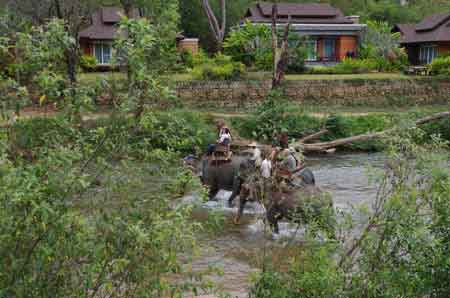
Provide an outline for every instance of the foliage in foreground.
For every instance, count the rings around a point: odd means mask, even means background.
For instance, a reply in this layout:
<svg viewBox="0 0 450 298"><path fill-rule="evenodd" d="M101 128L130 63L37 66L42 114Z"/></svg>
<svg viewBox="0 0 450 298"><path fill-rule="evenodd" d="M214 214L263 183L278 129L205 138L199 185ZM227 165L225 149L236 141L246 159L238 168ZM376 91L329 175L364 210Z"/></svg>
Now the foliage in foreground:
<svg viewBox="0 0 450 298"><path fill-rule="evenodd" d="M402 127L392 134L387 143L388 161L385 168L385 172L377 181L379 189L376 199L366 215L360 218L368 218L363 224L348 216L343 217L341 230L346 232L338 235L338 241L334 243L318 243L311 239L312 244L295 248L298 252L289 263L289 269L279 271L268 263L253 288L250 297L254 298L277 297L281 298L322 297L328 298L341 297L351 298L364 297L414 297L432 297L441 298L448 297L450 272L449 252L450 246L449 220L450 210L450 173L448 169L450 158L448 151L442 149L444 144L435 138L433 144L423 147L416 144L414 140L423 133L418 129Z"/></svg>
<svg viewBox="0 0 450 298"><path fill-rule="evenodd" d="M194 233L201 227L191 220L190 206L175 207L172 201L198 185L191 173L181 167L180 157L184 154L195 153L195 148L203 147L213 135L205 119L194 113L180 112L144 112L140 122L133 118L114 116L110 119L102 119L77 126L64 117L20 120L1 134L0 153L0 225L0 257L0 297L95 297L99 295L113 297L160 297L186 291L195 286L186 281L174 283L169 277L179 276L182 272L179 254L194 255Z"/></svg>

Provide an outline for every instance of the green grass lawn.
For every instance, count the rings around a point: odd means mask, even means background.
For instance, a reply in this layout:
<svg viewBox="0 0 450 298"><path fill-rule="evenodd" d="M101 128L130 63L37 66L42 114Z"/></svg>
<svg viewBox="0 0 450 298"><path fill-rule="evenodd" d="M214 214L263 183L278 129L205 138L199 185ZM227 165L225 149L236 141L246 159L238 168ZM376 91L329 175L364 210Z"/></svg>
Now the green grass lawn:
<svg viewBox="0 0 450 298"><path fill-rule="evenodd" d="M362 79L369 80L374 79L372 80L389 79L408 79L415 78L414 76L410 76L399 73L368 73L366 74L337 74L339 75L333 74L310 74L290 75L286 75L286 80L343 80Z"/></svg>
<svg viewBox="0 0 450 298"><path fill-rule="evenodd" d="M363 79L367 80L394 79L412 79L417 77L405 75L401 73L369 73L365 74L334 75L325 74L325 75L316 74L306 74L286 75L286 80L296 81L297 80L352 80ZM80 82L85 83L92 83L99 79L107 79L112 77L118 80L126 79L126 74L118 72L110 73L112 72L106 72L104 73L85 73L80 75ZM246 75L246 79L251 80L271 80L271 72L250 72ZM190 81L194 79L190 73L175 73L169 75L168 78L175 81Z"/></svg>

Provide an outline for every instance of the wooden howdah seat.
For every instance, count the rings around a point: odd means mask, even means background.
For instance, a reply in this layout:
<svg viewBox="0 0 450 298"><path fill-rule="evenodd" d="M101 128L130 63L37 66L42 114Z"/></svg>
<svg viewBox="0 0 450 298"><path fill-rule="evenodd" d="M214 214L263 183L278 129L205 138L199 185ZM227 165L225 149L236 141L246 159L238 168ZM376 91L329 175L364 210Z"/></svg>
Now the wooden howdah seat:
<svg viewBox="0 0 450 298"><path fill-rule="evenodd" d="M231 160L232 154L232 150L231 152L229 145L217 144L213 153L212 152L212 156L211 161L215 162L219 161L227 161Z"/></svg>

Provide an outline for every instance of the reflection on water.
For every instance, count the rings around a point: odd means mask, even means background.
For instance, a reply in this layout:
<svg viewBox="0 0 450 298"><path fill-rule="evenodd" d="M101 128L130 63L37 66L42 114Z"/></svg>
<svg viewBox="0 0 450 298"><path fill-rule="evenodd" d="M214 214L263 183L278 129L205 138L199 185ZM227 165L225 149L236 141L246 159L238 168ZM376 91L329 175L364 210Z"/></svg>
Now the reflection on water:
<svg viewBox="0 0 450 298"><path fill-rule="evenodd" d="M265 227L262 220L264 216L264 209L257 204L250 204L246 209L240 226L236 226L231 223L231 217L237 212L237 208L229 208L226 203L230 193L222 191L218 194L217 201L205 203L196 209L195 217L199 219L204 218L210 211L219 211L230 219L221 234L211 239L202 240L203 247L201 257L193 263L194 270L200 270L206 266L212 264L221 266L224 273L224 276L211 276L212 280L219 284L220 288L228 292L233 292L233 297L246 297L246 292L250 284L248 276L257 269L250 261L250 254L259 254L266 239L264 231ZM385 157L381 154L347 154L343 155L327 155L308 158L307 163L315 174L317 185L332 195L335 208L348 210L351 206L355 207L361 204L370 205L376 196L377 186L369 177L370 173L383 168ZM280 223L280 230L281 238L290 238L294 237L299 241L303 238L304 229L294 224ZM274 246L282 246L282 241L271 241L269 245ZM196 200L190 196L189 201Z"/></svg>

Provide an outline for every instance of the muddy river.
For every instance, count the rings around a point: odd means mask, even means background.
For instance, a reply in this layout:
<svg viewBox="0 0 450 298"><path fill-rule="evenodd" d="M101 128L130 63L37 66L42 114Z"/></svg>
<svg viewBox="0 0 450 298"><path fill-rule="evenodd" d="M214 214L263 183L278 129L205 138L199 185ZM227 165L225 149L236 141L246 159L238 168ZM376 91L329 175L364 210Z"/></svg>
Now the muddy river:
<svg viewBox="0 0 450 298"><path fill-rule="evenodd" d="M242 224L236 227L228 220L224 230L217 235L208 237L200 242L200 254L194 261L192 271L199 272L216 267L221 273L210 274L206 277L217 285L217 290L227 292L233 297L246 297L251 283L252 275L260 269L258 262L265 246L282 250L287 241L294 239L300 243L302 239L302 229L293 224L284 223L280 224L280 237L274 240L264 231L265 227L261 220L263 212L260 205L254 204L247 207ZM315 174L317 185L332 195L335 209L349 210L363 204L369 205L375 198L377 187L376 183L372 176L383 168L385 157L381 154L338 154L313 157L308 157L307 163ZM225 207L229 193L221 191L218 195L218 201L204 204L196 210L196 216L199 220L210 212L219 212L223 214L229 219L237 210ZM206 290L202 297L219 297ZM195 200L195 197L187 197L186 200Z"/></svg>

